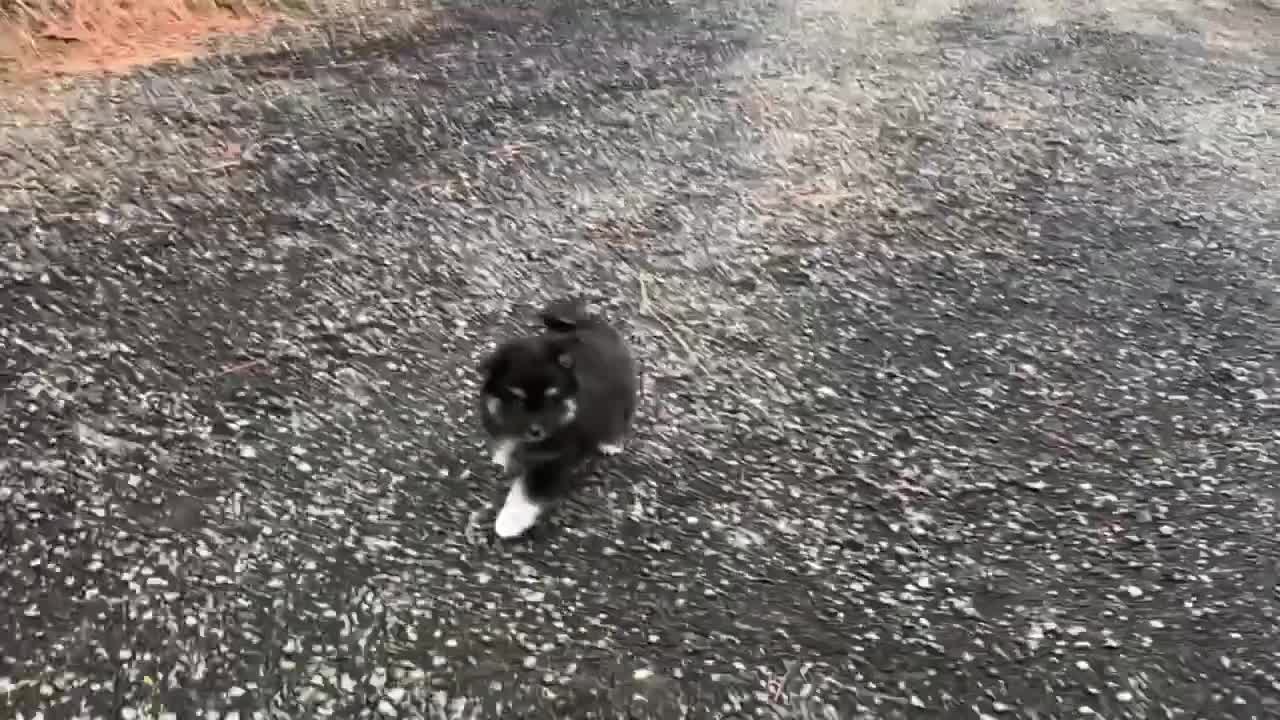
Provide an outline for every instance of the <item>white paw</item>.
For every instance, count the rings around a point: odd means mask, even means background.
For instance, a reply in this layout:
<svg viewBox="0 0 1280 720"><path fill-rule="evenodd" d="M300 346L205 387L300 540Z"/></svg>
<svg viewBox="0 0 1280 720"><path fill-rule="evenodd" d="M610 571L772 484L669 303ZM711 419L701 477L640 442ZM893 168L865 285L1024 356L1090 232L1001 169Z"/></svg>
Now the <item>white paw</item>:
<svg viewBox="0 0 1280 720"><path fill-rule="evenodd" d="M508 539L518 537L530 529L540 517L543 511L543 505L528 497L523 478L516 480L508 494L502 508L498 513L495 523L495 532L501 538Z"/></svg>
<svg viewBox="0 0 1280 720"><path fill-rule="evenodd" d="M597 447L600 453L606 456L613 456L622 452L625 446L620 442L617 443L609 443L601 444Z"/></svg>
<svg viewBox="0 0 1280 720"><path fill-rule="evenodd" d="M492 462L500 467L505 471L510 468L511 461L517 446L517 441L512 439L504 439L497 442L493 447L491 456Z"/></svg>

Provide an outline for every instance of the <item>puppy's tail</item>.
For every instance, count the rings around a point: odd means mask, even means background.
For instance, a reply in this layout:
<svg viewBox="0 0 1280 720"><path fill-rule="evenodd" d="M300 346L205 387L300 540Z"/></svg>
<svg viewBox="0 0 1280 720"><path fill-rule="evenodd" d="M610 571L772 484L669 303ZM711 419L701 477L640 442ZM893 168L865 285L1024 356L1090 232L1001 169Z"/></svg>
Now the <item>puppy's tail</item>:
<svg viewBox="0 0 1280 720"><path fill-rule="evenodd" d="M568 332L597 324L598 320L589 314L585 302L577 299L563 299L550 302L539 314L540 320L547 329L559 332Z"/></svg>

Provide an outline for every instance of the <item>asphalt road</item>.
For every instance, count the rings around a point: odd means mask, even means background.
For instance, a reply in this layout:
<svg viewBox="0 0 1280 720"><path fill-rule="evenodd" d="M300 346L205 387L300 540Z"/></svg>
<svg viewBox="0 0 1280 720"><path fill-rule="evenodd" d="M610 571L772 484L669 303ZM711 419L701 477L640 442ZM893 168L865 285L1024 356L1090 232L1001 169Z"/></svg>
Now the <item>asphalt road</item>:
<svg viewBox="0 0 1280 720"><path fill-rule="evenodd" d="M563 2L371 16L323 43L67 84L36 110L10 107L0 127L0 716L29 718L682 718L1251 718L1280 717L1280 305L1280 13L1261 3L964 4L838 1ZM488 531L505 488L485 461L471 405L478 356L546 299L570 292L594 295L626 329L645 368L648 395L629 451L599 465L577 500L525 543L495 543Z"/></svg>

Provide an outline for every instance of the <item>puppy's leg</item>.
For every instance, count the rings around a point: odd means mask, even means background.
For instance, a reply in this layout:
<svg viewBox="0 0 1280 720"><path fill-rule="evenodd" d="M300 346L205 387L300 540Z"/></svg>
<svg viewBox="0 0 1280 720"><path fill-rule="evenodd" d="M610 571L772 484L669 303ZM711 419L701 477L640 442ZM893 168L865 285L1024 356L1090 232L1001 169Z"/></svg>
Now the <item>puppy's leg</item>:
<svg viewBox="0 0 1280 720"><path fill-rule="evenodd" d="M597 451L606 456L614 456L622 452L625 446L625 439L630 430L635 410L634 401L621 408L611 422L606 439L597 445Z"/></svg>
<svg viewBox="0 0 1280 720"><path fill-rule="evenodd" d="M559 462L536 464L514 482L495 521L495 532L500 538L509 539L523 535L539 520L561 492L565 469Z"/></svg>
<svg viewBox="0 0 1280 720"><path fill-rule="evenodd" d="M531 497L526 476L521 476L515 480L495 521L495 532L500 538L507 539L518 537L528 531L537 521L545 510L545 504Z"/></svg>

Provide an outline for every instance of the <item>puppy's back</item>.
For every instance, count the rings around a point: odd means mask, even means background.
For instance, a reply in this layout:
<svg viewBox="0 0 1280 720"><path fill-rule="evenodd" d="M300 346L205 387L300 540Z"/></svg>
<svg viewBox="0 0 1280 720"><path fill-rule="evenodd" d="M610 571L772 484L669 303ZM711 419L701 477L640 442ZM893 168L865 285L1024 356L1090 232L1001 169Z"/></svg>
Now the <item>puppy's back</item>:
<svg viewBox="0 0 1280 720"><path fill-rule="evenodd" d="M572 332L576 330L597 327L602 325L607 326L603 319L591 315L582 301L574 299L562 299L551 302L539 312L539 318L547 330L555 332Z"/></svg>
<svg viewBox="0 0 1280 720"><path fill-rule="evenodd" d="M629 418L635 409L639 382L633 357L622 335L604 319L590 314L580 301L563 300L551 303L540 312L540 319L550 334L572 336L574 341L570 346L577 370L581 410L589 416L615 409Z"/></svg>

